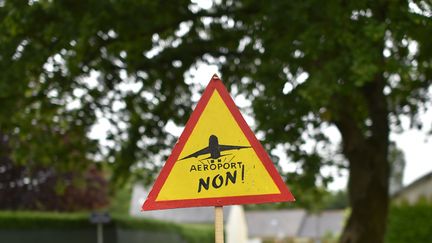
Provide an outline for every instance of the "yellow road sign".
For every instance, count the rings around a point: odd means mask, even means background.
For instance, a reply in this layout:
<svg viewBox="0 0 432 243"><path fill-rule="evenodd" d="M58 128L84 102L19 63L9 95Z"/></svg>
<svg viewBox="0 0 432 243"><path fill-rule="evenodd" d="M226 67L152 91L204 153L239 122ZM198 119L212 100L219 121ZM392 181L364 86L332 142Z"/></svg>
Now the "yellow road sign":
<svg viewBox="0 0 432 243"><path fill-rule="evenodd" d="M272 163L269 157L247 124L222 83L218 77L214 75L187 124L184 130L155 183L153 188L143 206L143 210L199 206L219 206L233 204L258 203L284 201L293 201L294 199Z"/></svg>

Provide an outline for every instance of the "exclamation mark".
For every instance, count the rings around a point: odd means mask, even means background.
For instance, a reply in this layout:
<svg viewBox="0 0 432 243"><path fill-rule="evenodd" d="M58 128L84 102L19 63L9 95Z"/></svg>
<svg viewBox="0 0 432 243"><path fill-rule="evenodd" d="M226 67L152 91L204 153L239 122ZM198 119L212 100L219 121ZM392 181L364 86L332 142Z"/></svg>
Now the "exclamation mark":
<svg viewBox="0 0 432 243"><path fill-rule="evenodd" d="M241 175L242 179L242 183L244 183L244 171L245 165L242 165L242 177Z"/></svg>

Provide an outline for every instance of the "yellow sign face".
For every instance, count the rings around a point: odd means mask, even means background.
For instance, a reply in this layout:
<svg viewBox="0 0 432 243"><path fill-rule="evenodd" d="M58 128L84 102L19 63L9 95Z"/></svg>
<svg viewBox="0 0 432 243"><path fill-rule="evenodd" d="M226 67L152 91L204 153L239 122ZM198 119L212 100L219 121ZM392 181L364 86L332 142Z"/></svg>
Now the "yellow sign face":
<svg viewBox="0 0 432 243"><path fill-rule="evenodd" d="M234 204L257 203L285 201L294 201L293 197L279 175L269 157L246 123L220 80L216 75L211 80L178 141L155 183L153 188L143 206L143 210L147 210L199 206L218 206Z"/></svg>
<svg viewBox="0 0 432 243"><path fill-rule="evenodd" d="M215 90L189 138L180 154L179 159L174 165L165 183L155 201L219 197L246 195L275 194L280 192L279 190L266 170L251 145L234 119L221 97L219 93ZM203 153L196 153L203 150ZM212 154L214 151L216 155Z"/></svg>

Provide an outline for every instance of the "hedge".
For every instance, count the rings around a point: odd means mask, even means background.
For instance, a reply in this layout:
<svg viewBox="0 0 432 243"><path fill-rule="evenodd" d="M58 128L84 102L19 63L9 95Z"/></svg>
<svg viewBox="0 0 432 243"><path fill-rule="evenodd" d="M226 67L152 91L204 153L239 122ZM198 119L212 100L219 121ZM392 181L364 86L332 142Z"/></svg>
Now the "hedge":
<svg viewBox="0 0 432 243"><path fill-rule="evenodd" d="M12 211L0 211L0 229L40 229L44 228L55 229L74 228L72 229L81 228L88 228L93 227L89 221L89 213L67 213L45 212Z"/></svg>
<svg viewBox="0 0 432 243"><path fill-rule="evenodd" d="M388 224L388 228L386 238L386 243L403 243L432 242L432 204L422 204L411 206L406 205L400 206L392 206L390 211Z"/></svg>
<svg viewBox="0 0 432 243"><path fill-rule="evenodd" d="M89 213L65 213L47 212L7 211L0 211L0 230L11 229L18 229L22 230L27 229L78 229L95 228L89 221ZM154 232L168 232L178 234L189 243L200 243L213 242L214 236L214 228L210 225L185 225L160 221L151 219L143 219L114 215L111 222L107 227L116 227L122 229L135 230L133 229Z"/></svg>

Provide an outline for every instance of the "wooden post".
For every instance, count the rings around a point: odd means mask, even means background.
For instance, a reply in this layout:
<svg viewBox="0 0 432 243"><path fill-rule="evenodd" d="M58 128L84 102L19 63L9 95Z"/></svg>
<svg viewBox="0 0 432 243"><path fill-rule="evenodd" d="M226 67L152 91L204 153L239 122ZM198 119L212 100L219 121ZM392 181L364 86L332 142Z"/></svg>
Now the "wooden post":
<svg viewBox="0 0 432 243"><path fill-rule="evenodd" d="M223 211L223 207L221 206L216 206L215 209L215 243L224 243L224 232Z"/></svg>

